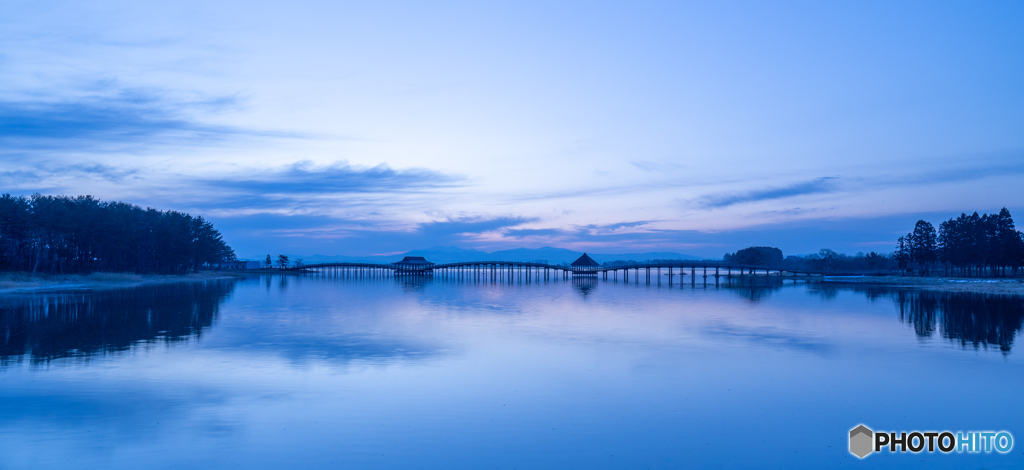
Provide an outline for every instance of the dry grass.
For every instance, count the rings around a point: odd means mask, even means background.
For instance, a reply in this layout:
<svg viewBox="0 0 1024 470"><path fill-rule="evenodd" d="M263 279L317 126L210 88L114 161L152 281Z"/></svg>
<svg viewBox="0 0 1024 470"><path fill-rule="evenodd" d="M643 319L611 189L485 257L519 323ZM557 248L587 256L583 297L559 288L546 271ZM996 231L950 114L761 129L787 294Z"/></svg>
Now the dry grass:
<svg viewBox="0 0 1024 470"><path fill-rule="evenodd" d="M888 276L828 276L825 281L832 282L870 284L938 291L953 292L967 292L995 294L1024 295L1024 279L1016 278L960 278L938 277Z"/></svg>
<svg viewBox="0 0 1024 470"><path fill-rule="evenodd" d="M84 279L99 282L140 282L146 279L143 275L127 273L117 273L97 272L85 276Z"/></svg>

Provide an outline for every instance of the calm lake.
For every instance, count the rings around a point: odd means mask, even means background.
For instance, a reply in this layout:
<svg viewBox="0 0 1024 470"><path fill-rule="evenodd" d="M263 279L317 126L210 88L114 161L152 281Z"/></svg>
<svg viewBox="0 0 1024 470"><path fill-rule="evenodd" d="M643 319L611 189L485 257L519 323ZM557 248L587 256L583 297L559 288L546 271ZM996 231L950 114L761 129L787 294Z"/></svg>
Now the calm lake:
<svg viewBox="0 0 1024 470"><path fill-rule="evenodd" d="M875 430L1006 430L1024 440L1024 364L1017 338L1024 319L1024 298L906 291L876 287L804 283L764 286L654 282L536 280L492 283L489 279L366 279L264 275L245 279L173 284L94 292L72 291L0 296L0 468L125 468L579 469L774 468L1024 468L1024 441L1007 453L877 453L860 460L848 453L848 432L861 422Z"/></svg>

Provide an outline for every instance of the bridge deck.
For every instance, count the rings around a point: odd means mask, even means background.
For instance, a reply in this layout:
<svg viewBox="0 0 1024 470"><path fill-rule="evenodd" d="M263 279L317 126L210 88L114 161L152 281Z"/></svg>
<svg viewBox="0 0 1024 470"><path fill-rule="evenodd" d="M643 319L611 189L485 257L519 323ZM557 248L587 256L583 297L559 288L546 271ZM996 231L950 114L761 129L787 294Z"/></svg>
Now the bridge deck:
<svg viewBox="0 0 1024 470"><path fill-rule="evenodd" d="M827 273L820 271L794 271L771 267L725 263L713 263L697 261L686 261L659 263L643 263L575 269L571 266L531 262L501 261L468 261L463 262L436 264L421 268L411 268L389 264L367 263L321 263L304 265L285 269L285 271L297 271L332 268L351 269L367 269L384 270L407 274L431 274L438 271L471 269L499 270L518 269L538 269L560 271L566 274L585 275L593 275L630 271L668 269L672 275L675 269L680 269L679 275L688 274L684 271L689 269L690 275L713 276L757 275L762 272L766 275L773 274L781 276L823 276Z"/></svg>

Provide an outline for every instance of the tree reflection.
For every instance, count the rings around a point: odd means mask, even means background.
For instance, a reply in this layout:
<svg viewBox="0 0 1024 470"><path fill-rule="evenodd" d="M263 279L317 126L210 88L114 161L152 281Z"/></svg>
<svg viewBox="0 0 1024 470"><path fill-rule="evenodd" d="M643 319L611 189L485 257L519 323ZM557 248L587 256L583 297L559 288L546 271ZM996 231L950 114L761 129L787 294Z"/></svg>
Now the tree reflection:
<svg viewBox="0 0 1024 470"><path fill-rule="evenodd" d="M777 277L769 276L753 276L741 277L737 276L729 280L722 280L717 287L723 288L746 299L752 303L757 303L768 298L774 293L787 285L783 280ZM792 281L789 285L793 285ZM696 284L699 286L703 284Z"/></svg>
<svg viewBox="0 0 1024 470"><path fill-rule="evenodd" d="M835 300L842 291L853 291L864 295L871 301L892 300L898 308L900 320L913 327L915 334L921 338L929 338L940 332L942 337L958 343L963 347L980 348L997 347L1005 354L1010 353L1015 336L1024 326L1024 297L962 292L944 292L909 290L877 285L845 283L815 283L808 286L808 293L826 300ZM731 291L755 303L765 299L780 289L782 284L753 285L744 283L732 283L723 285Z"/></svg>
<svg viewBox="0 0 1024 470"><path fill-rule="evenodd" d="M961 346L974 348L996 346L1005 354L1011 350L1015 335L1024 326L1024 297L971 293L949 293L923 291L919 292L900 292L897 296L901 320L913 325L915 332L922 337L931 337L937 328L941 330L942 336L955 342L959 342Z"/></svg>
<svg viewBox="0 0 1024 470"><path fill-rule="evenodd" d="M0 365L19 362L27 356L34 364L66 357L85 357L127 350L137 343L174 343L201 336L203 330L210 327L217 317L219 306L234 289L234 279L196 283L178 283L94 292L61 292L7 297L0 300Z"/></svg>

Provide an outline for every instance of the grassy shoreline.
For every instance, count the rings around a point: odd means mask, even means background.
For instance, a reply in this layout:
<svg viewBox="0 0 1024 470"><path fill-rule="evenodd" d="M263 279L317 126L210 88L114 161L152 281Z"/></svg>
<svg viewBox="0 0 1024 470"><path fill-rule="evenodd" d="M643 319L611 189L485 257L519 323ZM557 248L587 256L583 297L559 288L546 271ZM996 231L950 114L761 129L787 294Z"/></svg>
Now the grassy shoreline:
<svg viewBox="0 0 1024 470"><path fill-rule="evenodd" d="M88 274L69 274L65 275L45 274L33 274L26 272L10 272L0 273L0 294L22 293L57 290L89 290L112 289L131 287L143 285L182 282L192 282L243 277L254 272L236 271L202 271L180 275L116 273L100 272Z"/></svg>
<svg viewBox="0 0 1024 470"><path fill-rule="evenodd" d="M894 287L949 292L965 292L989 294L1014 295L1024 295L1024 279L1018 278L970 278L897 276L826 276L823 282L838 283L849 283L879 285Z"/></svg>

